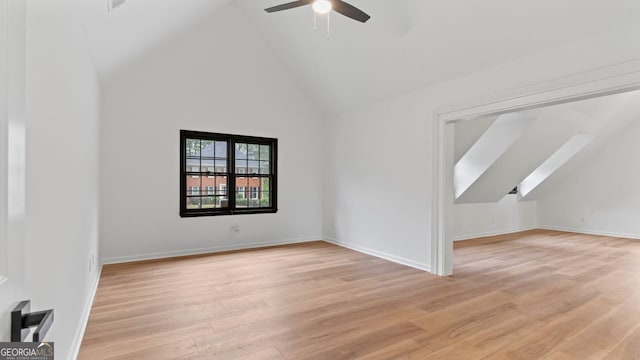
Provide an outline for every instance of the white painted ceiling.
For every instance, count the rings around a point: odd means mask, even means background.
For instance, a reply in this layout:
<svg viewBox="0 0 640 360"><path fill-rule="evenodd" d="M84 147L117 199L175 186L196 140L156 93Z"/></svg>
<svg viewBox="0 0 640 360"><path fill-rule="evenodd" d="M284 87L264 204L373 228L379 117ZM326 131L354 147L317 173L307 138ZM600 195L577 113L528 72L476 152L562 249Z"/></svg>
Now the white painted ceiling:
<svg viewBox="0 0 640 360"><path fill-rule="evenodd" d="M313 31L312 9L306 7L268 15L263 9L289 0L129 0L120 8L108 14L106 10L106 0L91 0L92 9L87 16L87 31L98 71L104 81L141 57L153 54L153 49L166 40L175 38L199 22L204 21L223 6L237 6L255 26L276 54L301 84L311 99L326 113L340 113L398 94L513 60L549 48L624 26L640 23L640 2L636 0L449 0L443 1L407 0L352 0L348 1L371 15L373 19L364 25L333 13L331 20L331 39L325 39L325 25L321 18L318 31ZM231 37L234 29L228 29Z"/></svg>

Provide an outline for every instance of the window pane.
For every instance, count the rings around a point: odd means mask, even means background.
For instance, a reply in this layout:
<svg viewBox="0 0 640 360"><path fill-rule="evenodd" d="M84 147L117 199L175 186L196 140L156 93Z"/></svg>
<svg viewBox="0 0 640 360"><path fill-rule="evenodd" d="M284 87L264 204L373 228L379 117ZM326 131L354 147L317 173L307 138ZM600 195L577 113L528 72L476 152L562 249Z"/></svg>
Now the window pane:
<svg viewBox="0 0 640 360"><path fill-rule="evenodd" d="M236 200L243 200L247 198L247 188L245 187L237 187L236 190Z"/></svg>
<svg viewBox="0 0 640 360"><path fill-rule="evenodd" d="M265 191L261 193L261 200L260 198L261 207L271 207L271 203L270 198L271 200L270 191Z"/></svg>
<svg viewBox="0 0 640 360"><path fill-rule="evenodd" d="M192 172L198 172L200 168L200 158L198 157L187 157L185 163L185 171Z"/></svg>
<svg viewBox="0 0 640 360"><path fill-rule="evenodd" d="M253 161L249 163L248 174L259 174L259 164L257 161Z"/></svg>
<svg viewBox="0 0 640 360"><path fill-rule="evenodd" d="M199 195L208 195L207 193L207 189L213 189L215 186L215 177L204 176L200 178L201 188L201 194Z"/></svg>
<svg viewBox="0 0 640 360"><path fill-rule="evenodd" d="M204 176L200 178L200 182L202 187L202 195L211 195L207 192L207 188L209 190L214 190L216 186L216 180L215 176Z"/></svg>
<svg viewBox="0 0 640 360"><path fill-rule="evenodd" d="M236 187L245 187L245 188L249 186L249 178L245 177L237 177L236 180Z"/></svg>
<svg viewBox="0 0 640 360"><path fill-rule="evenodd" d="M236 208L247 208L247 199L245 198L239 198L237 195L236 200Z"/></svg>
<svg viewBox="0 0 640 360"><path fill-rule="evenodd" d="M201 204L201 200L200 197L187 197L186 201L187 207L187 209L199 209Z"/></svg>
<svg viewBox="0 0 640 360"><path fill-rule="evenodd" d="M214 156L214 141L206 140L201 140L201 155L203 158L207 158L212 159Z"/></svg>
<svg viewBox="0 0 640 360"><path fill-rule="evenodd" d="M268 178L260 178L260 191L270 191L271 189L270 183L270 179Z"/></svg>
<svg viewBox="0 0 640 360"><path fill-rule="evenodd" d="M249 178L248 181L248 189L246 190L250 191L253 189L258 189L255 191L262 191L260 190L261 184L261 178Z"/></svg>
<svg viewBox="0 0 640 360"><path fill-rule="evenodd" d="M247 167L247 160L236 160L236 166L235 170L236 174L246 174L248 170Z"/></svg>
<svg viewBox="0 0 640 360"><path fill-rule="evenodd" d="M248 202L248 207L251 208L259 208L260 206L260 191L258 186L250 186L248 193L247 193L249 197Z"/></svg>
<svg viewBox="0 0 640 360"><path fill-rule="evenodd" d="M199 139L186 139L186 155L189 157L199 157L200 155L201 143Z"/></svg>
<svg viewBox="0 0 640 360"><path fill-rule="evenodd" d="M216 195L228 195L228 190L227 183L228 185L227 177L225 176L217 176L216 179Z"/></svg>
<svg viewBox="0 0 640 360"><path fill-rule="evenodd" d="M260 146L256 144L248 144L247 147L247 151L248 159L251 160L259 160L260 156Z"/></svg>
<svg viewBox="0 0 640 360"><path fill-rule="evenodd" d="M201 183L202 178L199 176L186 175L186 195L197 196L201 195L200 194L200 190L202 186Z"/></svg>
<svg viewBox="0 0 640 360"><path fill-rule="evenodd" d="M270 146L268 145L260 145L260 160L270 160Z"/></svg>
<svg viewBox="0 0 640 360"><path fill-rule="evenodd" d="M202 158L201 163L201 171L204 172L214 172L215 170L215 163L213 159L208 159Z"/></svg>
<svg viewBox="0 0 640 360"><path fill-rule="evenodd" d="M228 143L225 141L216 141L215 144L215 158L218 159L226 159L227 157L227 153Z"/></svg>
<svg viewBox="0 0 640 360"><path fill-rule="evenodd" d="M270 174L270 163L267 161L261 161L260 164L260 174Z"/></svg>
<svg viewBox="0 0 640 360"><path fill-rule="evenodd" d="M247 159L247 144L237 143L235 145L235 155L236 159Z"/></svg>
<svg viewBox="0 0 640 360"><path fill-rule="evenodd" d="M207 196L209 197L202 197L201 202L201 208L206 209L216 208L216 198L211 196Z"/></svg>

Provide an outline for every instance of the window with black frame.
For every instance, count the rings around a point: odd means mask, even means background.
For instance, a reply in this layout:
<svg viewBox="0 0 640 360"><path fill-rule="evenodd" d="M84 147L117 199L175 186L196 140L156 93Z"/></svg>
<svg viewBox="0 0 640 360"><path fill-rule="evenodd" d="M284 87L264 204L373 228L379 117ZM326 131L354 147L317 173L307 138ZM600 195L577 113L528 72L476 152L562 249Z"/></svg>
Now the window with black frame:
<svg viewBox="0 0 640 360"><path fill-rule="evenodd" d="M180 135L181 162L180 167L180 215L184 217L265 213L277 212L277 139L181 130Z"/></svg>

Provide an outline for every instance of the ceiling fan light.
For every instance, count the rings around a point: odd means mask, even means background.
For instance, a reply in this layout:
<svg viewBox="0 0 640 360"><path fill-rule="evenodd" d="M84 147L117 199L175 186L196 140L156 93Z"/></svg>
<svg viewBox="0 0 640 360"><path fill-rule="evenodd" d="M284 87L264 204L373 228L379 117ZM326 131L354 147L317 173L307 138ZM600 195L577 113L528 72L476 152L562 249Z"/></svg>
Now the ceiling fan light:
<svg viewBox="0 0 640 360"><path fill-rule="evenodd" d="M313 9L316 13L321 14L325 14L329 13L332 9L332 4L330 1L326 0L315 0L312 6Z"/></svg>

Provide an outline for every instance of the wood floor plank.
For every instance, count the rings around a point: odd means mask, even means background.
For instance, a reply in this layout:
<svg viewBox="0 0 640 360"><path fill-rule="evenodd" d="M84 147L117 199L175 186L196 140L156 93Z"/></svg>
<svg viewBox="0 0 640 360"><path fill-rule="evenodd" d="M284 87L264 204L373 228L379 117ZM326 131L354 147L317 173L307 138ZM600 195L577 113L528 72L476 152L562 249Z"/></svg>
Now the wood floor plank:
<svg viewBox="0 0 640 360"><path fill-rule="evenodd" d="M120 359L251 359L255 360L342 359L430 359L553 359L560 360L617 359L640 359L640 279L636 275L640 270L640 241L542 230L456 242L454 252L455 275L444 278L322 242L104 266L79 357L83 360Z"/></svg>
<svg viewBox="0 0 640 360"><path fill-rule="evenodd" d="M640 313L630 309L625 306L621 307L584 329L579 336L567 342L561 346L560 351L565 354L581 359L599 359L605 356L637 327L640 326Z"/></svg>
<svg viewBox="0 0 640 360"><path fill-rule="evenodd" d="M408 359L408 354L417 349L421 347L418 343L410 339L406 339L378 350L368 353L370 354L355 358L358 360L368 360L391 359Z"/></svg>
<svg viewBox="0 0 640 360"><path fill-rule="evenodd" d="M514 342L485 358L498 360L505 359L538 359L548 355L557 350L560 345L571 339L585 328L606 315L613 307L605 301L599 299L595 299L580 307L560 316L537 331Z"/></svg>
<svg viewBox="0 0 640 360"><path fill-rule="evenodd" d="M159 346L134 352L127 352L126 354L118 356L110 357L109 360L121 360L134 358L138 360L177 360L186 359L192 356L198 355L199 351L191 337L185 340L169 343Z"/></svg>
<svg viewBox="0 0 640 360"><path fill-rule="evenodd" d="M630 336L625 338L610 352L601 359L605 360L616 360L621 359L636 360L640 359L640 327L637 327Z"/></svg>

